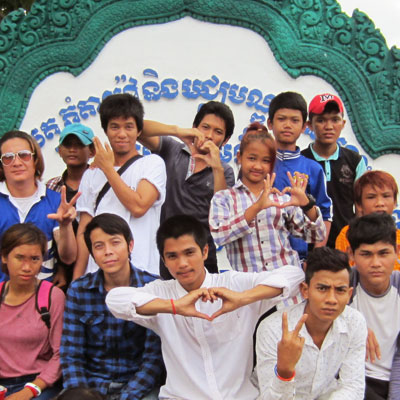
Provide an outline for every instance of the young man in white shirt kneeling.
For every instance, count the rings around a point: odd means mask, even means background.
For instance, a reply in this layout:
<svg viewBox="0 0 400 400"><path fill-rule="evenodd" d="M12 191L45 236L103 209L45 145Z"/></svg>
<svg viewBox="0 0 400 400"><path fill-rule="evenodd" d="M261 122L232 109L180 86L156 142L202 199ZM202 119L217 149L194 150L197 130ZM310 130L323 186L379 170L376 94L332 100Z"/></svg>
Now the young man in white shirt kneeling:
<svg viewBox="0 0 400 400"><path fill-rule="evenodd" d="M256 351L257 357L257 372L261 395L259 399L272 400L286 400L290 399L303 400L315 399L344 400L360 400L364 399L365 379L365 364L367 329L364 317L356 310L347 305L353 289L350 285L350 270L347 254L327 247L315 248L307 260L305 283L301 284L301 292L306 301L271 315L260 324L257 333Z"/></svg>
<svg viewBox="0 0 400 400"><path fill-rule="evenodd" d="M253 363L253 333L259 317L283 299L294 295L304 277L303 271L297 267L287 266L271 272L253 273L244 273L231 271L220 274L211 274L205 269L204 264L208 251L206 230L200 222L191 216L182 215L169 218L160 227L157 233L157 243L158 249L169 271L175 279L167 281L157 280L140 288L120 288L112 289L107 296L106 303L113 314L118 318L130 320L155 331L161 338L163 356L167 371L167 380L160 392L159 399L173 399L220 400L229 399L254 400L259 395L258 390L250 380Z"/></svg>

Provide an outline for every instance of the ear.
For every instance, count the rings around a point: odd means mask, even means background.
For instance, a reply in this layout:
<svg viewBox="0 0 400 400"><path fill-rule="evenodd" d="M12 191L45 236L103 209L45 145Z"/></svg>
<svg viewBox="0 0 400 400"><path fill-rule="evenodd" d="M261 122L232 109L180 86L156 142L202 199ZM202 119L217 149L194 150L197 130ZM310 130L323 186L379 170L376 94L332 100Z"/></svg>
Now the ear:
<svg viewBox="0 0 400 400"><path fill-rule="evenodd" d="M306 127L307 127L311 130L313 130L312 123L309 119L306 123Z"/></svg>
<svg viewBox="0 0 400 400"><path fill-rule="evenodd" d="M342 130L344 128L346 124L346 120L343 119L343 121Z"/></svg>
<svg viewBox="0 0 400 400"><path fill-rule="evenodd" d="M304 133L307 127L307 122L306 120L303 124L302 130L301 133Z"/></svg>
<svg viewBox="0 0 400 400"><path fill-rule="evenodd" d="M238 164L242 164L241 163L242 156L239 150L236 155L237 156L237 160Z"/></svg>
<svg viewBox="0 0 400 400"><path fill-rule="evenodd" d="M142 133L142 130L140 131L138 131L137 135L137 139Z"/></svg>
<svg viewBox="0 0 400 400"><path fill-rule="evenodd" d="M225 138L227 139L224 139L223 143L221 144L220 149L222 147L228 142L229 138Z"/></svg>
<svg viewBox="0 0 400 400"><path fill-rule="evenodd" d="M303 299L308 299L309 292L308 291L309 288L307 283L303 282L300 285L300 291L302 295L305 298Z"/></svg>
<svg viewBox="0 0 400 400"><path fill-rule="evenodd" d="M132 239L129 243L129 244L128 248L130 253L131 253L134 247L134 240Z"/></svg>
<svg viewBox="0 0 400 400"><path fill-rule="evenodd" d="M362 209L362 205L357 203L355 203L355 210L356 216L360 216L359 217L363 215Z"/></svg>
<svg viewBox="0 0 400 400"><path fill-rule="evenodd" d="M351 287L350 286L348 293L348 297L349 295L348 300L349 301L353 293L353 289L355 288Z"/></svg>
<svg viewBox="0 0 400 400"><path fill-rule="evenodd" d="M272 130L272 125L273 125L271 120L268 118L267 121L267 125L268 129L272 131L273 129Z"/></svg>
<svg viewBox="0 0 400 400"><path fill-rule="evenodd" d="M1 256L2 264L7 264L7 257L5 256Z"/></svg>
<svg viewBox="0 0 400 400"><path fill-rule="evenodd" d="M206 260L208 256L209 247L208 244L206 244L203 249L203 253L202 251L203 256L203 260Z"/></svg>

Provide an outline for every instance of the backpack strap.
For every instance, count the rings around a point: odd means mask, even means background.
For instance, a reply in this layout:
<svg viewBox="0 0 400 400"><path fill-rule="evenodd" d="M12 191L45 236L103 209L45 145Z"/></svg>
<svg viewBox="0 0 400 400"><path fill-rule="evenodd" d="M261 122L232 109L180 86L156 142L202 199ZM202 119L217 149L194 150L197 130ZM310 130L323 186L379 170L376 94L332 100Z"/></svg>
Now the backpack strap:
<svg viewBox="0 0 400 400"><path fill-rule="evenodd" d="M51 282L41 280L36 291L36 296L35 303L37 311L40 313L42 319L48 328L50 329L51 324L50 321L50 316L51 296L51 292L54 286Z"/></svg>
<svg viewBox="0 0 400 400"><path fill-rule="evenodd" d="M0 281L0 304L2 303L5 295L6 283L6 281L2 281L1 283Z"/></svg>
<svg viewBox="0 0 400 400"><path fill-rule="evenodd" d="M117 171L117 173L121 176L123 172L127 170L129 166L133 164L134 162L142 157L142 155L138 154L137 154L125 162ZM99 193L97 198L96 199L94 211L96 212L98 206L101 200L111 187L110 183L107 181L102 188Z"/></svg>

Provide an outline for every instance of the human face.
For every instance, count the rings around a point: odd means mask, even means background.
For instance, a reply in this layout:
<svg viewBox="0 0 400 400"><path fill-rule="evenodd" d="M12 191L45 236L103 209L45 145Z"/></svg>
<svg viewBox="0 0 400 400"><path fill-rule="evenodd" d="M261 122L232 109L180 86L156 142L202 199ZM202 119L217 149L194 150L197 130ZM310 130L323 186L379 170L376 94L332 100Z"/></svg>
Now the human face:
<svg viewBox="0 0 400 400"><path fill-rule="evenodd" d="M336 318L342 313L352 294L352 288L350 288L350 279L348 271L345 269L337 272L333 272L328 270L322 270L315 272L310 281L309 285L302 283L301 290L303 297L308 301L304 312L309 315L305 326L322 326L329 327Z"/></svg>
<svg viewBox="0 0 400 400"><path fill-rule="evenodd" d="M116 276L130 270L129 261L129 255L133 248L133 241L129 242L129 247L124 236L121 234L115 234L111 235L106 233L100 228L94 228L90 235L93 257L96 263L103 271L105 275Z"/></svg>
<svg viewBox="0 0 400 400"><path fill-rule="evenodd" d="M332 112L328 113L325 113L318 115L313 116L311 123L309 127L313 130L316 136L315 141L319 144L325 145L336 144L337 141L345 125L345 121L340 113Z"/></svg>
<svg viewBox="0 0 400 400"><path fill-rule="evenodd" d="M126 118L122 117L117 117L111 119L108 123L107 129L106 133L111 146L115 154L118 156L130 155L136 152L136 140L140 133L138 131L136 122L133 117Z"/></svg>
<svg viewBox="0 0 400 400"><path fill-rule="evenodd" d="M276 111L273 120L268 119L268 128L273 131L276 141L278 149L294 151L296 148L296 143L301 133L303 133L306 127L306 124L303 120L301 111L292 109L283 108Z"/></svg>
<svg viewBox="0 0 400 400"><path fill-rule="evenodd" d="M36 282L36 276L39 274L43 260L40 244L27 244L25 245L16 246L7 256L2 256L2 263L7 264L10 280L14 284L21 286L30 286Z"/></svg>
<svg viewBox="0 0 400 400"><path fill-rule="evenodd" d="M26 162L21 160L17 155L13 162L9 165L3 165L4 175L8 186L12 186L27 182L34 183L35 181L35 172L34 155L30 160ZM1 147L1 154L9 153L16 153L23 150L33 152L28 141L24 139L20 138L12 138L3 143Z"/></svg>
<svg viewBox="0 0 400 400"><path fill-rule="evenodd" d="M353 260L360 275L360 280L362 285L369 293L377 295L383 294L387 289L390 283L390 277L397 257L395 248L391 244L380 241L373 244L362 244L354 252L350 252L350 258Z"/></svg>
<svg viewBox="0 0 400 400"><path fill-rule="evenodd" d="M257 140L249 143L245 148L242 155L239 151L237 157L241 166L242 176L242 182L250 188L251 186L263 184L264 180L269 173L271 173L271 157L269 147L261 140Z"/></svg>
<svg viewBox="0 0 400 400"><path fill-rule="evenodd" d="M392 214L396 204L394 197L393 191L389 187L385 186L382 188L375 186L370 185L366 185L362 190L361 199L361 205L356 205L357 209L361 215L367 215L376 212L384 212L390 215Z"/></svg>
<svg viewBox="0 0 400 400"><path fill-rule="evenodd" d="M200 288L205 278L205 271L204 262L208 255L208 246L206 245L202 252L192 235L183 235L176 239L174 238L169 238L165 240L164 247L164 251L163 255L165 264L171 274L181 285L187 292Z"/></svg>
<svg viewBox="0 0 400 400"><path fill-rule="evenodd" d="M67 166L74 167L86 166L90 158L93 157L93 153L89 146L85 146L79 139L76 135L70 134L65 139L59 147L59 153L64 162Z"/></svg>
<svg viewBox="0 0 400 400"><path fill-rule="evenodd" d="M214 114L206 114L203 118L197 127L205 136L205 140L209 140L213 141L215 145L219 148L225 143L225 138L226 130L225 121L221 118Z"/></svg>

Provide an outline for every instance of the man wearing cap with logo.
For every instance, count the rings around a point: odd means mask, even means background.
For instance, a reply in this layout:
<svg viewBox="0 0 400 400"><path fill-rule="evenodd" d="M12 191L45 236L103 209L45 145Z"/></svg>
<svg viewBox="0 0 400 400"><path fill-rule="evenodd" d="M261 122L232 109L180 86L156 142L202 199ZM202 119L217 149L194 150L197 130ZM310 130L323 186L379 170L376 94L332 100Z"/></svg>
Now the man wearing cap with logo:
<svg viewBox="0 0 400 400"><path fill-rule="evenodd" d="M340 98L332 94L327 93L315 96L309 105L309 117L308 126L315 132L315 142L311 143L308 148L300 152L305 156L318 162L324 170L326 177L328 195L331 197L333 205L333 218L330 232L327 243L328 246L334 248L336 237L344 226L355 216L353 208L354 203L353 192L353 187L354 183L366 170L366 165L364 159L356 152L347 148L340 146L337 141L344 127L346 122L343 118L344 108Z"/></svg>
<svg viewBox="0 0 400 400"><path fill-rule="evenodd" d="M66 188L66 197L68 202L77 194L81 179L88 166L89 159L93 157L95 153L93 141L94 134L91 128L79 123L74 123L65 127L60 134L58 151L60 156L63 160L67 167L61 176L54 177L45 184L50 189L59 192L64 184ZM72 279L73 266L67 266L59 261L57 261L59 285L63 286L67 285ZM78 226L78 220L73 220L73 228L76 236Z"/></svg>

